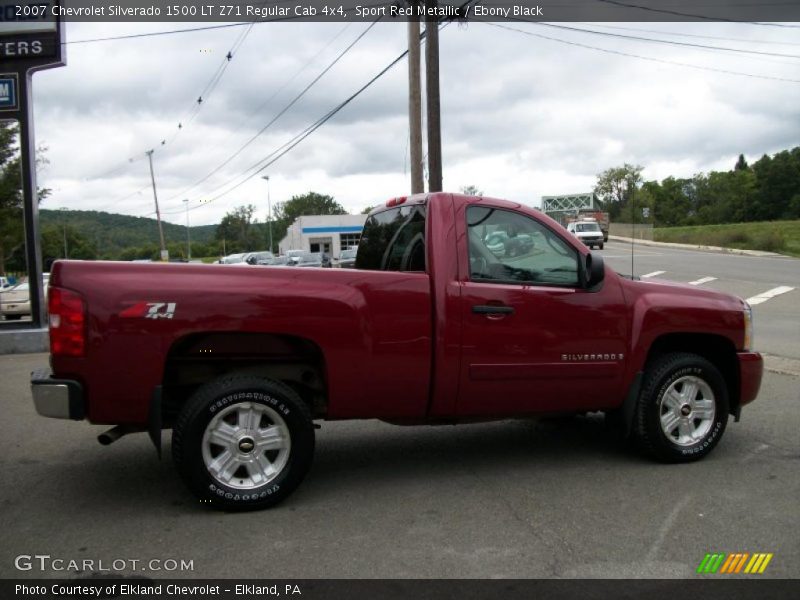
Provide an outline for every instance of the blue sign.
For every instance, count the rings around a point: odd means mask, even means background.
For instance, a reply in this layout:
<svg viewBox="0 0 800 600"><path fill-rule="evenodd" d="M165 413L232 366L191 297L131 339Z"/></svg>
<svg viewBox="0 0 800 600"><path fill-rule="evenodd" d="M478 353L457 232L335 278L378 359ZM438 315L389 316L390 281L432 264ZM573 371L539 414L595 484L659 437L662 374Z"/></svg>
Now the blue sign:
<svg viewBox="0 0 800 600"><path fill-rule="evenodd" d="M17 74L4 74L0 76L0 110L18 110L17 93Z"/></svg>

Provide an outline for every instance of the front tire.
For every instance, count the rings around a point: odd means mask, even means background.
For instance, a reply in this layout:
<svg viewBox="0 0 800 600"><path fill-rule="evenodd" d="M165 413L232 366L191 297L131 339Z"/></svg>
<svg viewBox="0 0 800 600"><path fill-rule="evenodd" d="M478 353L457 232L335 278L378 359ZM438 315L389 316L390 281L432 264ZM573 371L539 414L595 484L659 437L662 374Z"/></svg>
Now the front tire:
<svg viewBox="0 0 800 600"><path fill-rule="evenodd" d="M299 485L311 466L314 449L314 430L309 408L291 388L279 382L248 375L233 375L220 378L199 388L183 407L173 430L172 452L176 466L183 480L200 501L227 510L253 510L273 506L288 496Z"/></svg>
<svg viewBox="0 0 800 600"><path fill-rule="evenodd" d="M634 420L634 432L639 445L647 452L661 461L674 463L695 461L710 453L723 436L727 424L729 409L728 391L724 379L717 368L703 357L689 353L670 353L659 358L647 369Z"/></svg>

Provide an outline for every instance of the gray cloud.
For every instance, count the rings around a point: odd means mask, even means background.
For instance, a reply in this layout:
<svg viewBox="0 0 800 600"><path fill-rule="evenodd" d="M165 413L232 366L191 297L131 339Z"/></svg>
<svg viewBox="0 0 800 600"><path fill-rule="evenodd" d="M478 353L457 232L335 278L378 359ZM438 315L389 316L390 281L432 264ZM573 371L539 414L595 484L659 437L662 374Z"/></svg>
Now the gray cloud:
<svg viewBox="0 0 800 600"><path fill-rule="evenodd" d="M35 75L35 103L38 140L48 145L51 164L41 180L55 191L46 205L88 209L106 207L136 215L151 211L149 173L142 152L155 147L156 174L167 217L179 220L183 196L197 204L240 180L242 173L358 89L405 48L404 24L379 24L264 135L202 185L187 191L189 186L213 170L265 124L367 26L355 24L262 24L253 28L220 82L194 119L172 139L199 94L243 29L69 46L69 66ZM684 176L731 163L741 151L751 158L792 146L800 139L800 84L758 79L647 61L526 36L481 24L446 27L441 36L442 119L446 186L474 183L492 195L535 204L541 194L574 192L591 186L597 173L622 161L643 164L646 177ZM339 194L353 210L407 190L407 64L403 62L267 171L276 198L285 198L317 186L319 191ZM766 60L558 32L523 24L522 29L615 51L727 70L800 80L796 60ZM742 24L639 24L650 29L733 38L793 42L784 32ZM193 222L213 222L238 203L263 202L265 184L257 176L221 199L193 212ZM68 30L69 40L151 30L155 25L76 24ZM798 51L798 46L750 45L746 47ZM735 42L705 40L708 44L731 45ZM296 75L272 101L265 101Z"/></svg>

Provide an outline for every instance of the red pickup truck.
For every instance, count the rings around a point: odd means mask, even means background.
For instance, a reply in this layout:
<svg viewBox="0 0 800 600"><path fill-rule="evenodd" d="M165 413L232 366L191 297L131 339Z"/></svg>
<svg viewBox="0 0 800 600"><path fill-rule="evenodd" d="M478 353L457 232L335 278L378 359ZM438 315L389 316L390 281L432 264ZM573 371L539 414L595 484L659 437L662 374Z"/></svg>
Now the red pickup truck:
<svg viewBox="0 0 800 600"><path fill-rule="evenodd" d="M395 198L368 215L353 269L243 268L215 265L58 261L52 270L49 291L51 369L31 374L33 400L40 415L116 425L99 438L104 444L132 431L149 431L160 454L162 429L172 428L172 453L181 477L200 499L226 509L252 509L274 505L293 491L309 469L314 451L315 420L378 419L397 424L435 424L602 411L657 460L685 463L705 456L720 442L730 414L738 420L743 406L756 398L764 368L760 354L752 351L751 307L737 297L685 285L627 279L614 272L555 221L535 209L507 201L442 193ZM503 253L487 247L524 238L524 252Z"/></svg>

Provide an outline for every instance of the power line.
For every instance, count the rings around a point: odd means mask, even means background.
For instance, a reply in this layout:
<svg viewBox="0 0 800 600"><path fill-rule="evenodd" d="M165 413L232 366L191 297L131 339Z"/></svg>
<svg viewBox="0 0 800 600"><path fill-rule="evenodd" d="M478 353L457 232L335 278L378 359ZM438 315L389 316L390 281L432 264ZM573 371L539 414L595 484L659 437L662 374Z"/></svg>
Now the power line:
<svg viewBox="0 0 800 600"><path fill-rule="evenodd" d="M308 84L285 106L265 125L254 135L251 137L231 155L211 171L202 178L171 198L172 199L183 196L191 190L206 181L212 176L228 164L250 145L268 129L293 106L334 66L379 22L377 20L372 23L341 52Z"/></svg>
<svg viewBox="0 0 800 600"><path fill-rule="evenodd" d="M249 113L245 121L248 122L284 90L290 84L298 77L326 50L354 23L350 21L342 28L296 72L288 79L281 84L272 94L257 107ZM229 137L230 138L244 128L241 124Z"/></svg>
<svg viewBox="0 0 800 600"><path fill-rule="evenodd" d="M200 93L197 100L193 102L193 106L188 112L188 116L183 117L178 124L177 129L167 144L171 144L177 137L194 119L208 100L220 82L238 51L252 30L254 23L250 23L246 30L241 33L229 50L214 74ZM162 141L162 146L166 144Z"/></svg>
<svg viewBox="0 0 800 600"><path fill-rule="evenodd" d="M800 46L800 43L796 42L779 41L771 40L737 38L694 34L679 32L648 29L637 28L609 25L602 23L576 22L577 25L586 25L603 29L610 29L626 31L634 31L638 32L672 36L714 40L769 45L777 45Z"/></svg>
<svg viewBox="0 0 800 600"><path fill-rule="evenodd" d="M177 130L169 139L163 138L159 146L163 147L173 143L178 136L200 111L203 101L207 101L219 83L235 55L251 31L254 23L248 23L247 29L240 34L198 97L198 101L194 101L191 109L187 111L188 117L184 116L178 123ZM148 156L149 149L138 154L117 166L99 175L86 179L102 179L121 170L131 164Z"/></svg>
<svg viewBox="0 0 800 600"><path fill-rule="evenodd" d="M739 53L786 58L800 59L800 55L758 51L726 47L698 44L687 42L682 42L671 40L662 40L651 38L585 29L536 21L535 25L545 26L553 28L616 38L665 44L678 46Z"/></svg>
<svg viewBox="0 0 800 600"><path fill-rule="evenodd" d="M490 26L516 32L527 36L540 38L560 43L611 54L655 62L720 73L762 79L794 83L800 83L799 80L747 73L697 65L675 61L650 57L614 50L603 48L577 42L560 39L496 23L484 22L484 24Z"/></svg>
<svg viewBox="0 0 800 600"><path fill-rule="evenodd" d="M77 40L69 40L64 42L65 45L81 44L122 40L129 39L135 39L176 34L188 33L211 30L238 27L249 25L252 23L235 23L219 25L199 27L165 31L161 32L149 32L138 34L133 34L107 37L103 38L96 38Z"/></svg>
<svg viewBox="0 0 800 600"><path fill-rule="evenodd" d="M276 162L318 129L345 107L353 100L401 61L407 54L409 50L405 50L394 60L357 91L291 140L282 146L282 150L274 152L262 159L261 163L255 171L227 190L214 196L204 203L195 207L200 208L226 195L239 187Z"/></svg>
<svg viewBox="0 0 800 600"><path fill-rule="evenodd" d="M704 20L711 21L722 22L745 23L741 21L719 17L714 17L692 13L688 13L660 8L656 8L638 5L617 0L595 0L595 1L627 8L632 8L646 11ZM761 26L784 27L794 28L798 26L783 24L756 22L746 22L751 25Z"/></svg>
<svg viewBox="0 0 800 600"><path fill-rule="evenodd" d="M195 210L206 206L233 191L279 160L328 121L351 102L383 76L407 56L408 48L402 52L391 62L365 84L350 96L301 132L249 168L245 172L255 169L251 174L245 175L243 179L228 189L213 196L199 205L188 210ZM440 30L446 28L450 21L440 24ZM420 35L420 40L425 38L424 30ZM227 184L214 188L219 189Z"/></svg>

